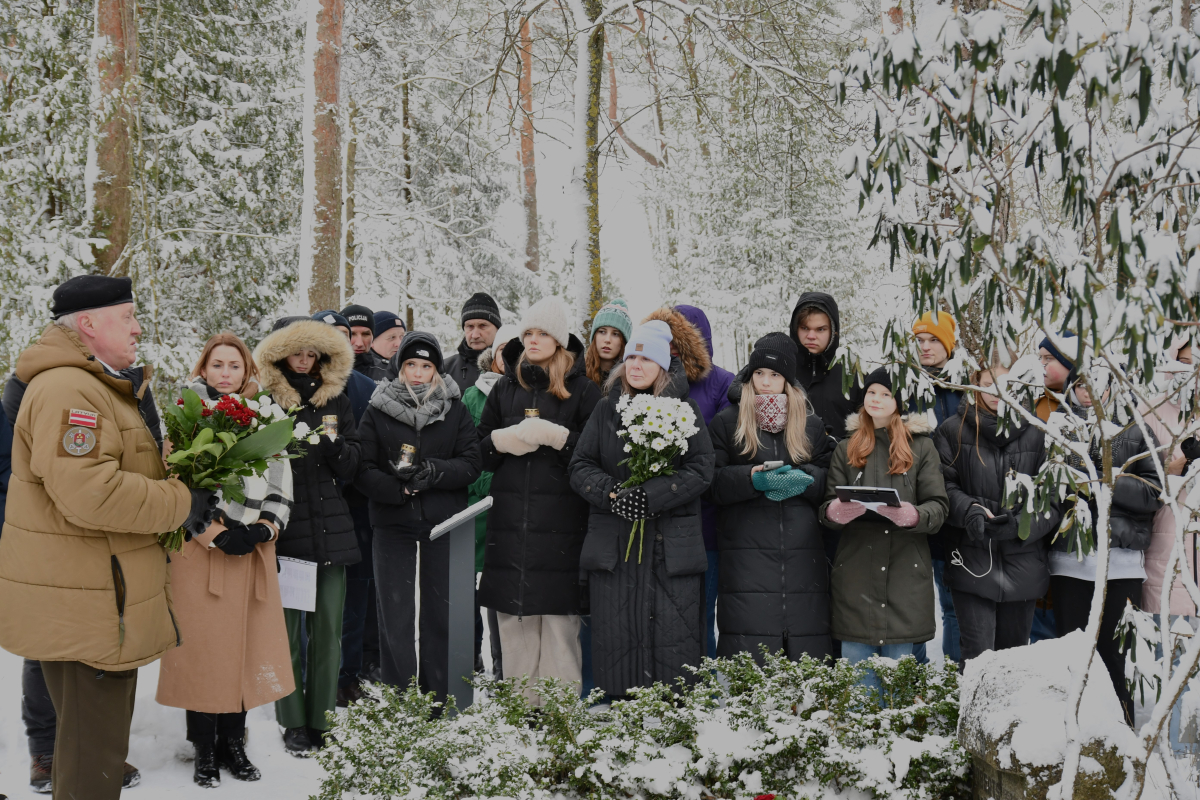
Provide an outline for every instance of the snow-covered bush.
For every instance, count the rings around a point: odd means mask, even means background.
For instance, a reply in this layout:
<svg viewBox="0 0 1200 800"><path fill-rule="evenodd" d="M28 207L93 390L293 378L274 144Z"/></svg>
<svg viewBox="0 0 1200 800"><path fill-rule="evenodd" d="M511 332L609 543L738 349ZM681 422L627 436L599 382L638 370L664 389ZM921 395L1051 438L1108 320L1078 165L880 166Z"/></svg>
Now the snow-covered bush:
<svg viewBox="0 0 1200 800"><path fill-rule="evenodd" d="M461 713L439 714L432 695L380 687L333 724L333 743L317 756L328 773L319 797L438 798L481 797L548 798L749 798L773 792L795 800L842 795L883 798L968 798L968 758L957 742L958 690L955 667L921 666L912 659L872 661L883 687L880 696L858 684L865 665L826 665L807 658L798 663L767 655L761 668L746 654L735 658L706 661L691 687L658 685L608 707L588 708L600 700L600 692L582 701L570 687L548 679L539 683L545 706L533 709L521 692L522 682L481 680L478 686L488 698Z"/></svg>

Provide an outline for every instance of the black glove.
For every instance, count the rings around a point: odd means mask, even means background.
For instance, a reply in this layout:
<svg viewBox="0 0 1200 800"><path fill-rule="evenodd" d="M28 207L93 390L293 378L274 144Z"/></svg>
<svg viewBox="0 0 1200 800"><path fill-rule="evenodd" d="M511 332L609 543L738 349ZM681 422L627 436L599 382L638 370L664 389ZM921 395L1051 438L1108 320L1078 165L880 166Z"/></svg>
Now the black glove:
<svg viewBox="0 0 1200 800"><path fill-rule="evenodd" d="M228 555L235 556L241 556L251 553L260 542L268 541L271 536L271 531L267 526L261 523L257 523L250 526L238 525L230 528L217 535L213 540L213 545Z"/></svg>
<svg viewBox="0 0 1200 800"><path fill-rule="evenodd" d="M1004 541L1018 538L1019 528L1019 515L1015 513L1002 513L987 521L985 528L987 536L996 541Z"/></svg>
<svg viewBox="0 0 1200 800"><path fill-rule="evenodd" d="M409 483L417 474L421 469L421 465L413 464L401 466L396 463L391 464L394 475L403 483Z"/></svg>
<svg viewBox="0 0 1200 800"><path fill-rule="evenodd" d="M345 448L345 437L340 435L333 438L323 434L319 436L318 450L321 455L328 460L337 460L341 455Z"/></svg>
<svg viewBox="0 0 1200 800"><path fill-rule="evenodd" d="M970 541L978 543L982 543L986 537L986 524L988 520L987 511L982 507L978 505L972 505L967 511L964 527Z"/></svg>
<svg viewBox="0 0 1200 800"><path fill-rule="evenodd" d="M640 486L623 489L612 502L612 512L629 523L646 518L648 510L648 496Z"/></svg>
<svg viewBox="0 0 1200 800"><path fill-rule="evenodd" d="M1200 441L1194 436L1185 439L1180 442L1180 448L1186 460L1184 468L1184 475L1190 467L1193 461L1200 457Z"/></svg>
<svg viewBox="0 0 1200 800"><path fill-rule="evenodd" d="M413 492L425 491L434 488L442 479L444 475L433 463L426 461L422 466L420 470L411 480L408 485L408 489Z"/></svg>
<svg viewBox="0 0 1200 800"><path fill-rule="evenodd" d="M200 489L190 489L191 497L191 510L183 525L187 532L194 536L198 536L204 533L208 526L212 521L217 510L218 497L215 491Z"/></svg>

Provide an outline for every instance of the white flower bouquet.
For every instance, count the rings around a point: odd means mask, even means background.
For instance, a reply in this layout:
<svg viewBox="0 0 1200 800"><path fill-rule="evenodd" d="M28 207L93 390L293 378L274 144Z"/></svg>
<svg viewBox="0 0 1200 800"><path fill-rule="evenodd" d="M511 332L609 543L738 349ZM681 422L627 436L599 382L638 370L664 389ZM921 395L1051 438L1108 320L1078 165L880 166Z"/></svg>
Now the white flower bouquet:
<svg viewBox="0 0 1200 800"><path fill-rule="evenodd" d="M633 396L623 395L616 405L624 427L617 431L617 435L626 441L624 451L630 455L619 464L627 465L632 475L622 484L623 488L639 486L655 477L675 474L674 459L687 452L689 438L699 432L693 407L684 401L645 394ZM629 559L635 532L639 534L639 564L642 556L645 520L634 521L624 560Z"/></svg>

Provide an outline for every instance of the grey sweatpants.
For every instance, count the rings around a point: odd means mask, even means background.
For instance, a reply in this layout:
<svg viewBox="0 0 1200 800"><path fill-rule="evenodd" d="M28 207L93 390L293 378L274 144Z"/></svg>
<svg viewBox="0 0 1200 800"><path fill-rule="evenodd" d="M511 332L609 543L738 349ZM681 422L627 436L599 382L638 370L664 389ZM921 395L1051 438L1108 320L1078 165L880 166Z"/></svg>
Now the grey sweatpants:
<svg viewBox="0 0 1200 800"><path fill-rule="evenodd" d="M579 615L537 615L520 617L497 612L498 625L504 663L505 678L529 677L531 686L524 693L534 706L541 706L544 702L533 685L539 677L552 677L579 685L582 679L582 653L579 638L581 620Z"/></svg>

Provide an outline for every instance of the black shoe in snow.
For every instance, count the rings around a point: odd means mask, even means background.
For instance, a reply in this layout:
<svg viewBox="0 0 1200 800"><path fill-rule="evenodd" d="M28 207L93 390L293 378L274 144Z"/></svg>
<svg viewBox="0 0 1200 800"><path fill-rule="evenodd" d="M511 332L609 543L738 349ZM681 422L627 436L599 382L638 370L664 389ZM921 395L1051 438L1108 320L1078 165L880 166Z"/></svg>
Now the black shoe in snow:
<svg viewBox="0 0 1200 800"><path fill-rule="evenodd" d="M381 666L377 663L366 663L360 673L360 678L371 683L382 683L382 677Z"/></svg>
<svg viewBox="0 0 1200 800"><path fill-rule="evenodd" d="M241 781L258 781L261 777L261 773L249 760L245 752L243 739L222 736L218 736L216 747L216 756L218 764L228 770L235 779Z"/></svg>
<svg viewBox="0 0 1200 800"><path fill-rule="evenodd" d="M123 769L123 778L122 789L128 789L138 785L141 779L140 771L135 767L125 761Z"/></svg>
<svg viewBox="0 0 1200 800"><path fill-rule="evenodd" d="M213 742L195 742L194 747L195 752L194 765L194 781L198 786L206 788L215 788L220 786L220 776L215 754L215 746Z"/></svg>
<svg viewBox="0 0 1200 800"><path fill-rule="evenodd" d="M338 689L336 704L338 708L345 708L354 703L362 699L363 695L361 684L356 680Z"/></svg>
<svg viewBox="0 0 1200 800"><path fill-rule="evenodd" d="M33 791L40 794L48 794L52 792L51 781L51 775L53 759L51 754L32 757L30 771L30 785Z"/></svg>
<svg viewBox="0 0 1200 800"><path fill-rule="evenodd" d="M283 740L286 752L290 755L303 758L308 757L312 749L308 734L308 729L302 726L286 729L283 734Z"/></svg>
<svg viewBox="0 0 1200 800"><path fill-rule="evenodd" d="M310 727L307 730L309 741L313 750L316 751L323 749L329 741L328 735L329 731L318 730Z"/></svg>

